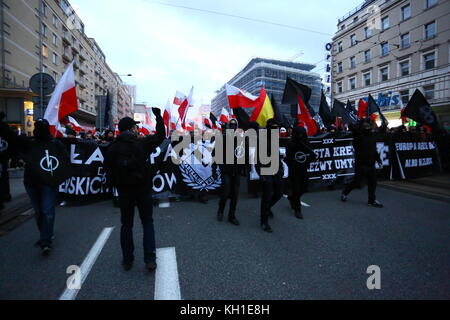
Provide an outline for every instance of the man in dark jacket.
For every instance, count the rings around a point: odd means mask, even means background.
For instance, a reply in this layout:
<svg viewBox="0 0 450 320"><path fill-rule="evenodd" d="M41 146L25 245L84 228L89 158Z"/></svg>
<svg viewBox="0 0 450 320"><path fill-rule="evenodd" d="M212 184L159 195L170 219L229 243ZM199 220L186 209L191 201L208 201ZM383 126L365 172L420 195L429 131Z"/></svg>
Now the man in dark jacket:
<svg viewBox="0 0 450 320"><path fill-rule="evenodd" d="M291 195L289 199L292 208L295 212L295 216L299 219L303 219L301 207L301 196L307 192L308 184L307 170L309 163L314 162L317 158L317 156L309 146L307 132L303 127L296 127L293 131L292 139L288 144L286 150L286 156L285 160L289 168L289 178L291 190Z"/></svg>
<svg viewBox="0 0 450 320"><path fill-rule="evenodd" d="M283 166L280 159L279 154L276 156L271 153L272 146L273 142L271 138L271 130L279 130L280 126L278 122L274 119L270 119L267 123L267 155L272 159L269 164L263 164L260 160L260 156L259 154L256 169L261 181L263 192L261 200L261 227L265 232L272 233L273 231L268 222L269 217L273 219L274 215L271 209L282 198L283 192L283 183L282 181L284 174ZM274 158L278 158L278 170L272 174L264 174L262 169L271 167ZM258 140L262 138L259 135ZM279 139L278 135L277 139Z"/></svg>
<svg viewBox="0 0 450 320"><path fill-rule="evenodd" d="M224 131L223 138L223 164L219 165L220 171L221 171L222 185L218 212L217 217L218 221L223 221L224 213L227 199L230 199L230 209L228 217L229 222L234 225L239 226L239 222L236 218L236 212L240 183L240 175L244 173L245 168L245 164L238 164L239 159L244 155L245 146L236 146L237 139L234 134L238 128L238 120L232 119L229 123ZM227 149L227 139L234 139L233 144L233 148L230 150ZM231 152L233 153L233 163L227 163L227 153Z"/></svg>
<svg viewBox="0 0 450 320"><path fill-rule="evenodd" d="M378 162L382 167L382 162L378 153L376 144L377 142L375 132L370 123L366 121L363 121L352 127L354 141L353 141L355 161L355 175L353 180L344 190L341 196L341 200L345 203L348 199L348 196L354 188L361 188L362 179L367 179L368 187L368 205L378 208L383 208L383 206L380 202L376 200L376 196L375 194L377 182L377 175L375 166L375 162ZM379 129L384 131L385 125Z"/></svg>
<svg viewBox="0 0 450 320"><path fill-rule="evenodd" d="M112 185L118 189L122 225L121 230L121 244L123 255L123 266L126 271L130 270L134 261L133 223L134 217L134 209L137 205L144 232L144 259L146 266L149 271L155 270L157 266L156 261L156 254L153 218L152 182L154 173L148 161L149 157L163 141L165 138L165 128L160 109L152 108L153 112L156 117L157 122L155 135L151 135L144 138L138 138L138 131L137 124L132 118L124 118L119 123L119 128L120 134L112 145L105 162L105 167Z"/></svg>

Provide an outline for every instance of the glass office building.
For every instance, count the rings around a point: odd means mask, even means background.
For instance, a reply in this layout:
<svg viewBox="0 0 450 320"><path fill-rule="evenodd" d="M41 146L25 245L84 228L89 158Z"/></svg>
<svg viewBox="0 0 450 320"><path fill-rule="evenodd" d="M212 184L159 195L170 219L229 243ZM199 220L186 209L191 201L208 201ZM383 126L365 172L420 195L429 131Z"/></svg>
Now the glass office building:
<svg viewBox="0 0 450 320"><path fill-rule="evenodd" d="M286 82L287 76L298 82L308 86L312 89L312 96L310 102L311 106L318 112L320 101L321 79L318 74L311 72L315 65L310 64L259 58L255 58L250 61L248 65L227 83L244 90L254 95L259 96L260 88L264 87L269 96L273 95L280 108L280 111L293 123L296 116L297 109L289 105L282 105L281 102ZM217 92L217 96L212 99L212 111L215 116L220 115L223 108L229 109L228 101L226 92L225 85ZM253 110L247 110L250 114Z"/></svg>

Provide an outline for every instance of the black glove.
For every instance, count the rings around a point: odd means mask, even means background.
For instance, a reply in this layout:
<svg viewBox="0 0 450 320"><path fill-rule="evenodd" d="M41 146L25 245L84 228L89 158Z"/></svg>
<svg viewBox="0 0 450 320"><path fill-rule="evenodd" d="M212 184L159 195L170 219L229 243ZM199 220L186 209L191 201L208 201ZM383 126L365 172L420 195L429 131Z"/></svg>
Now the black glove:
<svg viewBox="0 0 450 320"><path fill-rule="evenodd" d="M157 117L161 117L161 110L158 108L152 108L152 111L156 118Z"/></svg>

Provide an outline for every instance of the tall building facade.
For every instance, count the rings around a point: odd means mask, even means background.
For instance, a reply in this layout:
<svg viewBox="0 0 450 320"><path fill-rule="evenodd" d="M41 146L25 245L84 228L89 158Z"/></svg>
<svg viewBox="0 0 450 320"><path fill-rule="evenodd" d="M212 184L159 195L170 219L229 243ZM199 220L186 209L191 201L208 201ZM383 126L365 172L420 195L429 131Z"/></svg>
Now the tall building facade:
<svg viewBox="0 0 450 320"><path fill-rule="evenodd" d="M391 126L401 125L400 115L401 105L405 106L416 89L423 91L443 125L448 127L450 122L450 0L367 0L343 17L338 22L338 30L333 39L332 60L333 97L344 102L348 100L353 104L371 94L378 103L390 122Z"/></svg>
<svg viewBox="0 0 450 320"><path fill-rule="evenodd" d="M113 115L132 115L131 99L128 89L107 64L105 55L96 41L85 34L84 24L71 7L67 0L0 0L0 31L1 35L0 50L0 111L6 112L8 123L29 133L31 131L30 124L30 115L42 114L46 105L46 100L42 105L38 105L36 97L29 88L29 80L36 73L43 72L48 74L58 81L70 63L74 61L79 109L73 116L82 126L95 127L100 101L105 102L98 97L105 97L108 90L112 93Z"/></svg>
<svg viewBox="0 0 450 320"><path fill-rule="evenodd" d="M257 96L259 95L261 87L264 87L270 97L272 94L280 107L280 111L289 119L293 122L294 115L290 105L282 105L281 102L286 83L287 76L312 88L312 95L310 103L313 108L318 110L320 102L320 98L321 80L318 74L311 72L315 65L310 64L259 58L253 58L246 67L228 82L229 85L235 86ZM225 86L223 86L212 100L211 107L212 112L215 116L219 116L223 108L229 109L228 101Z"/></svg>

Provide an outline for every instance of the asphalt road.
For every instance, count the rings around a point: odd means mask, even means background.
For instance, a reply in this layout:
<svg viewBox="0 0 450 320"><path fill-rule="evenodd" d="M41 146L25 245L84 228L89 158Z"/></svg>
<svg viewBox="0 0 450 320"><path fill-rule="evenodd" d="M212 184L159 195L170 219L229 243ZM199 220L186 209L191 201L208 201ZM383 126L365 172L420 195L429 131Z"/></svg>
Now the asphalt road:
<svg viewBox="0 0 450 320"><path fill-rule="evenodd" d="M173 270L166 271L162 278L179 279L180 299L189 300L292 300L315 299L450 299L450 211L447 203L379 188L377 197L387 206L383 209L369 208L366 203L366 190L353 192L348 203L340 203L338 191L306 194L303 201L311 206L304 208L305 221L295 219L285 198L274 209L275 217L271 222L274 234L264 233L259 226L259 199L244 198L239 202L237 216L242 226L236 227L226 222L219 223L215 218L218 201L214 196L207 205L194 202L176 202L166 209L154 208L157 248L175 248L178 277L174 277ZM0 239L0 299L58 299L66 288L68 265L81 265L104 228L114 227L75 299L81 300L102 299L154 299L158 275L149 273L144 269L141 238L142 230L136 214L135 227L136 262L132 271L126 272L121 269L120 234L120 214L109 201L87 206L58 208L55 230L56 238L51 256L44 258L33 245L38 236L34 220L29 221ZM366 283L369 276L366 271L370 265L379 265L381 272L381 290L368 290Z"/></svg>

